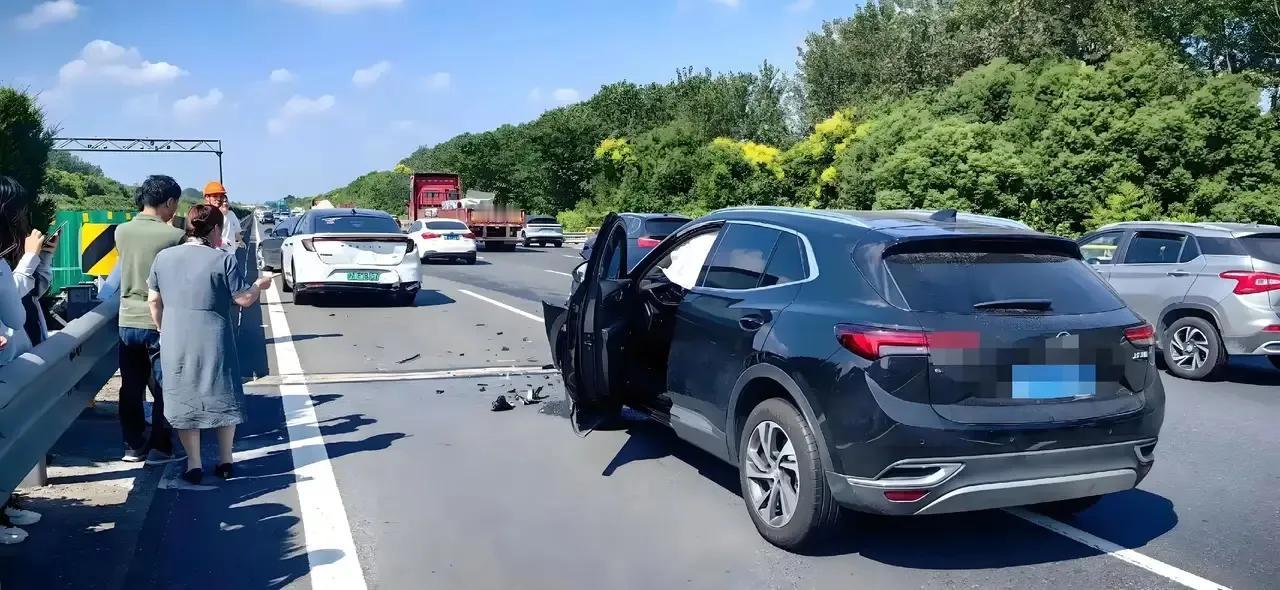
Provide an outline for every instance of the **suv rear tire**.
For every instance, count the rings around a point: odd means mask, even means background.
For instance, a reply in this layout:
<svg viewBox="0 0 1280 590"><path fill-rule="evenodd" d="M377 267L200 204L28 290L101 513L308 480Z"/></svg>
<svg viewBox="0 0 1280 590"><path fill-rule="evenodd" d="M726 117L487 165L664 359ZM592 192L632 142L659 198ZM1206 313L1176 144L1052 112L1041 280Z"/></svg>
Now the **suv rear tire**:
<svg viewBox="0 0 1280 590"><path fill-rule="evenodd" d="M826 482L818 444L811 427L793 405L779 398L771 398L755 407L745 422L740 438L738 460L742 495L750 516L761 536L774 545L787 550L802 550L827 537L838 528L842 510L836 503ZM770 436L765 432L772 433L773 449L761 444ZM794 501L787 501L788 490L795 490ZM773 516L773 522L767 521L761 510ZM786 515L786 504L791 504L791 515ZM778 434L784 435L785 440L778 441Z"/></svg>
<svg viewBox="0 0 1280 590"><path fill-rule="evenodd" d="M1179 319L1169 326L1164 335L1162 352L1164 361L1171 374L1186 379L1199 380L1208 377L1218 370L1228 360L1218 330L1208 321L1202 318L1192 316ZM1192 354L1191 360L1182 357L1175 359L1175 354ZM1196 356L1197 352L1202 356L1202 360L1195 360L1201 357ZM1180 358L1183 364L1178 363Z"/></svg>

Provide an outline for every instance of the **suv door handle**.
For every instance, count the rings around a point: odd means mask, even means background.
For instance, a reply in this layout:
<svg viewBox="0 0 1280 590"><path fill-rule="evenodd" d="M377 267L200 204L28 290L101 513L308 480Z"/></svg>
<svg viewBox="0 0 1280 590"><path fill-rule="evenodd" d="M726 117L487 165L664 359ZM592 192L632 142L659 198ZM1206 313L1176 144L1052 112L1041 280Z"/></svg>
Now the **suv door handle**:
<svg viewBox="0 0 1280 590"><path fill-rule="evenodd" d="M760 329L764 325L764 320L757 316L751 315L749 316L745 316L739 319L739 323L742 329L749 331L755 331Z"/></svg>
<svg viewBox="0 0 1280 590"><path fill-rule="evenodd" d="M1168 276L1175 277L1183 277L1191 275L1188 271L1183 271L1177 270L1179 271L1171 271L1167 273Z"/></svg>

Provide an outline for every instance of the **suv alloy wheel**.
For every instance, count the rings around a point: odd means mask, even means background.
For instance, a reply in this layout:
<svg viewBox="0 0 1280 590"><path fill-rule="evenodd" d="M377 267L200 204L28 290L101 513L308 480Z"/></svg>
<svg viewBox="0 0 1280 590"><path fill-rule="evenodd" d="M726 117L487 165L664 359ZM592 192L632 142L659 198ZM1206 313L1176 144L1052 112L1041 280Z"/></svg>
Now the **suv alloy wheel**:
<svg viewBox="0 0 1280 590"><path fill-rule="evenodd" d="M1201 318L1192 316L1182 318L1176 321L1166 330L1163 351L1164 360L1170 372L1181 378L1197 380L1207 378L1226 362L1227 356L1216 328L1209 322Z"/></svg>
<svg viewBox="0 0 1280 590"><path fill-rule="evenodd" d="M744 423L739 448L739 466L742 495L754 524L761 535L772 544L788 550L801 549L824 538L837 528L842 511L835 501L826 482L816 439L809 425L793 405L779 398L771 398L759 404Z"/></svg>

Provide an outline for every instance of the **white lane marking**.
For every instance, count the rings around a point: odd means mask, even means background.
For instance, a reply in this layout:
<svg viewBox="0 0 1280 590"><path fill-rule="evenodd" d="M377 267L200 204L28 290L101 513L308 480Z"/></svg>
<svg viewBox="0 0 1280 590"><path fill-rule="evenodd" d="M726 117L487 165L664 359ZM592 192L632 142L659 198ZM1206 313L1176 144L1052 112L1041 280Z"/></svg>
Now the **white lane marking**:
<svg viewBox="0 0 1280 590"><path fill-rule="evenodd" d="M305 550L309 561L309 579L313 590L361 590L367 587L353 540L346 512L318 423L308 386L304 383L281 385L280 392L294 467L295 483L303 525ZM285 374L303 374L278 291L274 284L265 293L268 303L268 315L274 339L278 371Z"/></svg>
<svg viewBox="0 0 1280 590"><path fill-rule="evenodd" d="M482 256L476 256L477 260L487 260L487 258Z"/></svg>
<svg viewBox="0 0 1280 590"><path fill-rule="evenodd" d="M544 269L545 272L561 275L569 277L573 276L569 273L567 273L559 271Z"/></svg>
<svg viewBox="0 0 1280 590"><path fill-rule="evenodd" d="M461 288L460 292L467 295L481 300L497 306L537 322L544 322L543 318L539 316L516 308L509 305L487 297L472 292Z"/></svg>
<svg viewBox="0 0 1280 590"><path fill-rule="evenodd" d="M579 254L578 256L572 255L561 255L564 257L574 259L580 259L582 258Z"/></svg>
<svg viewBox="0 0 1280 590"><path fill-rule="evenodd" d="M1041 527L1093 548L1104 553L1185 586L1197 590L1230 590L1226 587L1121 546L1046 516L1021 508L1008 508L1006 512Z"/></svg>
<svg viewBox="0 0 1280 590"><path fill-rule="evenodd" d="M331 373L306 375L292 374L270 375L245 384L247 386L268 386L297 383L316 384L398 381L430 380L498 376L520 376L558 373L553 369L546 369L541 366L513 366L515 365L431 371L381 372L355 373Z"/></svg>

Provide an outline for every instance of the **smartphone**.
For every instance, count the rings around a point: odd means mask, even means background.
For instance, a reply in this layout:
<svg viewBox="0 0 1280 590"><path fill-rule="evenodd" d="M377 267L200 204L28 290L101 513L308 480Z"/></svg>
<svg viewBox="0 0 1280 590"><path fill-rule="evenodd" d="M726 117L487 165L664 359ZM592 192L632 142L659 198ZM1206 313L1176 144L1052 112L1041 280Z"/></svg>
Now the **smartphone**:
<svg viewBox="0 0 1280 590"><path fill-rule="evenodd" d="M47 245L55 239L57 239L61 232L66 226L68 222L64 222L59 225L51 232L45 236L44 243Z"/></svg>

